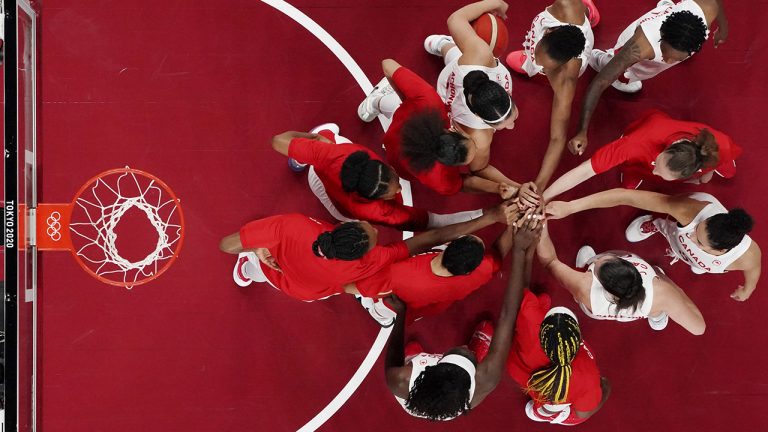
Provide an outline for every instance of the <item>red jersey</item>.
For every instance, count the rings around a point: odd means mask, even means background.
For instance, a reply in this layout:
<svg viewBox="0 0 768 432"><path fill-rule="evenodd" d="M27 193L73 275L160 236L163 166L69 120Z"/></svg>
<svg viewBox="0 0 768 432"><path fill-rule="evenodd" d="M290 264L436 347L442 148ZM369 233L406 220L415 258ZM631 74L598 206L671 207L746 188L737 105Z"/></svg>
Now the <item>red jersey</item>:
<svg viewBox="0 0 768 432"><path fill-rule="evenodd" d="M416 74L404 67L400 67L393 75L392 80L404 98L402 103L395 112L392 118L391 124L384 136L383 141L386 150L387 160L403 178L411 181L415 179L424 185L440 194L447 195L452 195L460 192L463 186L463 179L459 167L446 165L439 162L435 163L432 168L419 172L413 169L407 159L401 153L401 131L403 124L415 114L428 110L433 110L438 112L443 120L446 129L450 127L450 122L445 105L437 93L434 87L426 82Z"/></svg>
<svg viewBox="0 0 768 432"><path fill-rule="evenodd" d="M385 271L380 272L370 278L357 282L358 289L374 292L385 293L392 292L405 302L409 309L408 313L414 317L435 315L449 307L453 302L461 300L487 283L500 268L502 259L494 248L486 253L479 266L468 275L454 276L447 277L435 275L432 271L431 262L441 252L430 252L414 256L394 264Z"/></svg>
<svg viewBox="0 0 768 432"><path fill-rule="evenodd" d="M393 200L368 200L354 192L350 193L343 189L341 179L341 171L343 163L349 155L358 151L365 151L373 160L382 160L377 155L364 146L357 144L331 144L311 139L297 138L292 140L289 146L289 157L303 163L312 165L323 184L329 197L334 204L345 216L378 224L394 227L401 230L422 231L426 229L429 217L427 211L404 205L401 194L397 194Z"/></svg>
<svg viewBox="0 0 768 432"><path fill-rule="evenodd" d="M735 159L740 156L742 149L727 135L702 123L692 122L673 119L663 112L656 110L651 110L627 127L622 137L608 144L597 150L591 159L591 165L596 174L600 174L620 164L625 175L641 180L659 178L652 173L654 168L652 164L658 155L674 142L697 135L703 129L708 129L713 135L719 147L719 163L716 167L704 168L690 177L697 178L713 170L722 177L730 178L735 175Z"/></svg>
<svg viewBox="0 0 768 432"><path fill-rule="evenodd" d="M262 269L268 280L289 296L302 300L315 300L343 292L343 285L371 276L387 268L393 262L404 259L409 255L407 245L402 240L385 246L376 246L358 260L348 261L318 257L312 252L312 244L322 232L331 231L334 225L299 214L287 214L274 216L250 222L240 229L240 238L243 249L267 248L281 267L281 273L262 264ZM376 292L370 293L361 291L362 295L375 296Z"/></svg>
<svg viewBox="0 0 768 432"><path fill-rule="evenodd" d="M539 339L539 333L541 324L550 307L551 299L546 293L538 297L526 289L517 318L513 342L507 362L507 370L511 377L523 388L527 388L527 383L533 373L552 364L541 347ZM600 374L593 355L587 344L584 341L572 364L572 373L566 403L570 403L573 409L584 412L592 411L598 406L602 398L602 391L600 383ZM536 394L529 394L532 398L536 399Z"/></svg>

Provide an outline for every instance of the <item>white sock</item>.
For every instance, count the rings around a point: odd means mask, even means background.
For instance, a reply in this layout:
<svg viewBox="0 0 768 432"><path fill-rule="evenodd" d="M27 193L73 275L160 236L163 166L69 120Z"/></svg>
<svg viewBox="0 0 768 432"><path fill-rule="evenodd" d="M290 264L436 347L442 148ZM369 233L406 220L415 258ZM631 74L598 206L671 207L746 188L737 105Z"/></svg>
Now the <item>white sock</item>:
<svg viewBox="0 0 768 432"><path fill-rule="evenodd" d="M391 119L396 109L400 106L402 102L400 98L396 92L392 92L380 98L376 101L375 106L377 106L380 113Z"/></svg>
<svg viewBox="0 0 768 432"><path fill-rule="evenodd" d="M430 212L428 213L429 219L427 228L436 228L477 219L483 215L483 211L479 208L478 210L466 211L449 214L437 214Z"/></svg>

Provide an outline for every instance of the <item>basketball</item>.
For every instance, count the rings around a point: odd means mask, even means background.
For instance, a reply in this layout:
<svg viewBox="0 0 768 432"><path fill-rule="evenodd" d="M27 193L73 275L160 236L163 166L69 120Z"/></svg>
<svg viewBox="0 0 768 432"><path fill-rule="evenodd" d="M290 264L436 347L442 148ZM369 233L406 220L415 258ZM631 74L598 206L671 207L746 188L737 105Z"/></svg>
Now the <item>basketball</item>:
<svg viewBox="0 0 768 432"><path fill-rule="evenodd" d="M508 45L508 32L503 20L497 16L490 13L486 13L473 22L472 25L477 35L487 42L492 49L494 56L501 57L507 49Z"/></svg>

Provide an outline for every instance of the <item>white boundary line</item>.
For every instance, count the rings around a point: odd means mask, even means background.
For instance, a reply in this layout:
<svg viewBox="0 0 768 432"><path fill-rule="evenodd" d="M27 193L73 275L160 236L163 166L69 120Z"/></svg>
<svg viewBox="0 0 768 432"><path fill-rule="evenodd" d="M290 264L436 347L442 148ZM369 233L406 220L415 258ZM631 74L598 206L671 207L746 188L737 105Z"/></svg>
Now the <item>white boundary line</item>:
<svg viewBox="0 0 768 432"><path fill-rule="evenodd" d="M359 66L344 48L326 31L318 24L298 9L282 0L262 0L262 2L274 8L295 21L307 30L325 45L347 69L366 95L372 91L373 86ZM297 431L299 432L311 432L316 430L338 411L341 407L354 393L370 371L383 350L392 328L381 329L371 348L363 361L349 381L329 404L313 418ZM401 179L403 201L407 205L412 205L413 201L409 182ZM385 132L391 121L380 114L379 120ZM410 237L412 233L403 233L403 239Z"/></svg>

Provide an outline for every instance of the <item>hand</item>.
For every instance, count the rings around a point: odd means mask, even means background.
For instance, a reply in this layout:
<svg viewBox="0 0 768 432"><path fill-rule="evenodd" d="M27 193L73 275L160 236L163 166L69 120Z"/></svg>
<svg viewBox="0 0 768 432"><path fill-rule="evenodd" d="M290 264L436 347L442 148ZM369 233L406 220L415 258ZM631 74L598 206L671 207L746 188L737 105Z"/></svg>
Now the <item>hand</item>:
<svg viewBox="0 0 768 432"><path fill-rule="evenodd" d="M572 154L577 155L582 155L588 144L588 140L587 137L586 132L581 132L569 140L568 145L569 150Z"/></svg>
<svg viewBox="0 0 768 432"><path fill-rule="evenodd" d="M505 1L501 0L490 0L490 3L495 6L493 9L489 10L489 12L503 19L507 19L506 13L508 9L509 5Z"/></svg>
<svg viewBox="0 0 768 432"><path fill-rule="evenodd" d="M538 207L540 203L540 197L537 192L537 185L533 182L527 182L522 185L520 189L519 196L519 203L525 207Z"/></svg>
<svg viewBox="0 0 768 432"><path fill-rule="evenodd" d="M491 209L489 214L493 218L496 223L503 223L508 225L513 215L513 213L517 211L517 207L513 201L508 200L499 204Z"/></svg>
<svg viewBox="0 0 768 432"><path fill-rule="evenodd" d="M517 187L512 186L505 183L499 183L499 194L502 200L508 200L515 197L519 190Z"/></svg>
<svg viewBox="0 0 768 432"><path fill-rule="evenodd" d="M515 231L521 228L528 220L533 219L537 221L544 221L545 219L542 207L530 207L528 208L523 208L518 210L518 215L515 224Z"/></svg>
<svg viewBox="0 0 768 432"><path fill-rule="evenodd" d="M257 256L261 262L270 268L281 273L282 271L280 267L276 260L271 254L268 249L264 248L258 248L254 250L254 251Z"/></svg>
<svg viewBox="0 0 768 432"><path fill-rule="evenodd" d="M747 291L743 285L739 285L739 287L729 296L733 299L739 301L745 301L751 296L751 292L747 292Z"/></svg>
<svg viewBox="0 0 768 432"><path fill-rule="evenodd" d="M397 315L400 316L406 312L407 307L405 303L394 294L391 294L390 296L383 299L384 302L393 310L394 310Z"/></svg>
<svg viewBox="0 0 768 432"><path fill-rule="evenodd" d="M727 23L724 25L719 25L717 29L714 31L713 40L715 48L722 44L726 42L729 32L729 28Z"/></svg>
<svg viewBox="0 0 768 432"><path fill-rule="evenodd" d="M514 248L519 251L525 251L530 248L534 248L538 243L543 227L542 219L537 218L535 214L530 214L526 216L522 225L517 231L514 236Z"/></svg>
<svg viewBox="0 0 768 432"><path fill-rule="evenodd" d="M566 217L572 214L571 202L557 201L552 201L546 205L546 209L545 212L548 219L561 219Z"/></svg>

